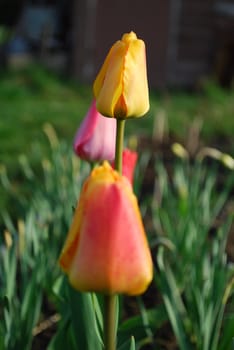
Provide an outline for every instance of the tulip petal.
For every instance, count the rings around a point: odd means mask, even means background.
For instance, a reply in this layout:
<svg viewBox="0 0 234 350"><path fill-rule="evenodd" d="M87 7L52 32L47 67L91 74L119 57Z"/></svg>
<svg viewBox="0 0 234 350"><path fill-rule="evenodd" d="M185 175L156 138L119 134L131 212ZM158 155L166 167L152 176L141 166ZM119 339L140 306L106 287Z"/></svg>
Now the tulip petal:
<svg viewBox="0 0 234 350"><path fill-rule="evenodd" d="M146 66L145 47L145 43L141 40L135 40L130 43L125 60L123 83L124 87L123 92L123 96L125 103L127 106L127 112L129 116L133 117L142 116L148 111L149 107L148 85L147 78Z"/></svg>
<svg viewBox="0 0 234 350"><path fill-rule="evenodd" d="M93 100L88 112L81 125L76 134L74 141L74 150L80 157L84 156L85 158L85 152L83 152L83 147L88 141L91 137L95 129L95 128L97 121L98 116L98 112L96 108L95 100Z"/></svg>
<svg viewBox="0 0 234 350"><path fill-rule="evenodd" d="M92 154L92 160L102 160L104 159L112 161L115 156L115 148L116 126L116 121L112 119L99 115L96 125L95 131L90 139L84 146L84 153L88 154Z"/></svg>
<svg viewBox="0 0 234 350"><path fill-rule="evenodd" d="M111 49L107 57L101 70L94 83L94 94L96 98L98 95L97 104L97 108L100 112L102 114L110 117L114 116L114 110L116 105L122 94L123 88L123 79L122 75L124 67L124 58L127 48L121 41L117 41Z"/></svg>

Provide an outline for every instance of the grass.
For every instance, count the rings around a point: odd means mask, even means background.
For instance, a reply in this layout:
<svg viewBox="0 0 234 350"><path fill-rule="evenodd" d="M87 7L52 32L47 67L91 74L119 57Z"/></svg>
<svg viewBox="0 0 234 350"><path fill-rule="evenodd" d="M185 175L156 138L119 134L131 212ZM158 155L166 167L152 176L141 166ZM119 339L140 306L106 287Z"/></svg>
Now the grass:
<svg viewBox="0 0 234 350"><path fill-rule="evenodd" d="M169 95L168 100L164 105L169 118L169 124L176 133L181 133L181 127L186 134L186 130L189 126L189 123L195 119L200 119L203 125L202 134L205 139L210 140L219 136L232 137L234 129L234 122L233 118L234 112L234 90L225 90L210 81L205 82L200 93L192 94L181 92Z"/></svg>
<svg viewBox="0 0 234 350"><path fill-rule="evenodd" d="M90 89L84 87L74 86L69 82L65 82L61 79L47 72L40 68L30 67L29 69L18 72L11 72L3 74L1 78L0 96L1 106L0 132L1 142L0 160L8 165L14 167L14 159L21 153L25 153L29 155L35 141L39 141L43 138L42 129L44 123L49 122L54 126L61 137L69 138L75 131L79 122L85 113L90 99Z"/></svg>
<svg viewBox="0 0 234 350"><path fill-rule="evenodd" d="M32 164L37 164L37 159L48 150L43 130L43 125L48 122L52 124L56 131L59 138L65 139L72 145L74 135L79 124L86 113L92 98L92 86L81 84L54 74L39 66L30 66L26 69L6 71L0 73L1 82L0 87L0 164L6 166L11 177L19 178L19 157L23 154L27 156ZM219 136L232 137L234 130L234 90L225 91L211 82L205 82L200 92L192 93L178 91L167 93L159 93L152 91L150 96L151 108L149 112L140 123L136 120L130 120L127 124L127 135L134 134L141 134L151 135L154 128L155 119L160 111L164 111L167 118L170 130L176 137L185 137L193 120L199 118L203 123L202 135L207 142ZM6 194L0 189L0 210L6 206ZM228 152L233 152L234 146L232 142L232 148Z"/></svg>

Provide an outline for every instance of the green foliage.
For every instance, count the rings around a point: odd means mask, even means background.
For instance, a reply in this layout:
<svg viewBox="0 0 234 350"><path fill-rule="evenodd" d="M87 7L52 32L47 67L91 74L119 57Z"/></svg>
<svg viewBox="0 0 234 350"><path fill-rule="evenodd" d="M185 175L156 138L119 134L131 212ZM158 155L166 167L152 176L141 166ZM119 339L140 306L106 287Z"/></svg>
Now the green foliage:
<svg viewBox="0 0 234 350"><path fill-rule="evenodd" d="M142 192L143 177L149 162L149 154L142 153L137 167L135 189L140 196L143 216L151 214L149 238L155 263L155 279L151 286L162 298L162 303L153 299L149 305L145 296L132 299L136 311L126 317L124 313L125 297L120 298L118 334L118 349L141 350L151 347L160 349L159 332L169 321L180 349L213 350L231 350L234 326L233 299L234 270L226 255L226 241L233 215L226 210L233 183L233 175L223 169L220 179L220 168L207 167L205 163L173 160L168 169L160 159L155 160L155 187L146 198ZM2 211L4 227L0 245L0 349L32 349L38 327L48 316L48 311L44 305L49 303L52 307L53 315L57 315L57 326L48 346L48 350L77 349L102 349L103 318L102 313L103 302L99 295L79 293L71 289L58 267L57 261L71 220L73 210L83 182L90 170L89 165L75 157L69 144L59 141L51 125L45 124L44 130L49 141L48 146L49 156L39 152L38 161L36 168L25 155L19 158L21 183L27 183L27 190L21 192L21 197L15 191L6 172L2 172L1 178L4 189L13 200L18 202L20 217L12 217L7 210Z"/></svg>
<svg viewBox="0 0 234 350"><path fill-rule="evenodd" d="M36 248L34 245L34 239L30 239L37 233L35 227L34 219L31 212L27 215L25 223L27 227L24 232L18 232L18 241L12 237L13 241L8 247L2 246L0 257L0 270L1 276L0 280L1 284L0 296L1 310L0 308L1 318L0 332L4 337L4 345L3 349L7 349L11 350L18 348L30 349L32 340L32 328L36 326L40 315L42 298L42 289L39 288L40 284L39 276L43 272L42 267L37 264L36 253ZM22 237L23 234L26 233L27 237Z"/></svg>
<svg viewBox="0 0 234 350"><path fill-rule="evenodd" d="M65 277L60 276L54 285L54 291L59 301L59 310L62 316L62 318L57 332L51 341L48 347L48 350L57 350L67 348L77 350L88 349L86 350L98 349L102 350L102 341L98 326L97 306L99 305L96 299L96 296L89 293L80 293L72 289L67 282Z"/></svg>
<svg viewBox="0 0 234 350"><path fill-rule="evenodd" d="M33 331L40 319L44 317L42 301L45 294L47 302L56 300L53 287L60 275L57 261L72 215L72 208L76 203L80 187L89 170L88 165L80 162L73 154L71 149L63 143L57 144L53 132L49 129L49 138L52 148L51 159L42 159L40 176L35 173L26 160L21 163L22 171L30 189L28 194L21 197L20 204L24 215L16 225L6 211L2 214L6 226L5 235L6 244L1 241L0 260L0 301L1 305L0 310L1 317L0 324L0 334L4 334L4 345L3 349L12 350L17 348L26 350L31 348L33 336ZM9 179L4 177L4 187L13 195Z"/></svg>
<svg viewBox="0 0 234 350"><path fill-rule="evenodd" d="M60 136L67 137L71 140L78 125L87 111L91 98L91 88L87 88L63 79L47 71L39 66L30 66L27 68L16 72L14 71L0 72L1 83L0 88L0 101L1 107L0 130L1 145L0 156L0 161L17 170L16 158L22 153L28 156L34 161L33 151L35 146L35 140L42 144L44 140L41 130L45 122L51 122Z"/></svg>
<svg viewBox="0 0 234 350"><path fill-rule="evenodd" d="M228 235L233 216L226 216L221 225L215 224L226 207L230 190L233 186L233 177L228 175L221 192L217 185L218 173L209 169L204 164L196 163L192 166L186 163L175 164L171 182L165 169L160 162L155 164L158 175L157 188L157 195L152 202L152 211L154 227L157 234L156 244L159 246L157 254L157 265L159 269L159 274L155 273L155 281L162 295L169 319L178 342L180 349L194 349L217 350L224 347L231 350L232 342L230 331L233 327L233 319L228 318L229 327L222 327L223 322L228 322L224 313L229 296L233 295L234 277L234 265L228 262L225 249Z"/></svg>

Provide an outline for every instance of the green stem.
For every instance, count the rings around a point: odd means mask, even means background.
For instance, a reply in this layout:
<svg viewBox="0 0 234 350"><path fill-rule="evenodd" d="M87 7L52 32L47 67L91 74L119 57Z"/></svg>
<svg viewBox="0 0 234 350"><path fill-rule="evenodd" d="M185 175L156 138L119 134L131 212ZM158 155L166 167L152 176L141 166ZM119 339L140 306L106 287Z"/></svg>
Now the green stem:
<svg viewBox="0 0 234 350"><path fill-rule="evenodd" d="M117 296L115 295L106 295L104 301L105 301L105 305L104 326L104 349L107 350L115 350L116 348L116 309L117 299L116 301Z"/></svg>
<svg viewBox="0 0 234 350"><path fill-rule="evenodd" d="M125 124L125 120L117 119L117 128L116 141L115 160L115 168L121 175L122 173L122 156L124 140L124 134Z"/></svg>
<svg viewBox="0 0 234 350"><path fill-rule="evenodd" d="M105 304L104 327L104 346L105 350L116 350L116 332L117 318L116 320L117 314L117 301L118 295L106 295L104 301L105 299ZM115 162L115 169L122 175L122 156L124 140L124 136L125 120L117 119L117 130L116 139Z"/></svg>

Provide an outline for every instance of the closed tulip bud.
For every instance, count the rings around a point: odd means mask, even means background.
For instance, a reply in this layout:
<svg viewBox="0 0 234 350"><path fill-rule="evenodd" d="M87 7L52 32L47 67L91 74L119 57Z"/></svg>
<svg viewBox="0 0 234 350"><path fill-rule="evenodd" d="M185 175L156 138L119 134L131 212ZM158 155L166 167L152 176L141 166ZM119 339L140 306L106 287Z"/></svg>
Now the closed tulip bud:
<svg viewBox="0 0 234 350"><path fill-rule="evenodd" d="M71 284L74 288L81 291L100 292L107 294L122 293L130 295L138 295L145 291L152 279L153 272L151 256L146 237L137 201L129 181L112 168L106 161L104 164L94 169L89 177L84 184L77 207L75 211L73 221L60 257L60 266L68 276Z"/></svg>
<svg viewBox="0 0 234 350"><path fill-rule="evenodd" d="M74 142L74 151L79 157L88 161L92 161L113 160L115 156L115 148L116 126L116 120L112 120L101 115L97 110L95 101L93 101L90 107L88 112L76 134Z"/></svg>
<svg viewBox="0 0 234 350"><path fill-rule="evenodd" d="M145 46L144 41L138 39L134 32L131 32L123 35L122 39L118 41L112 46L94 83L94 93L97 103L97 108L99 112L108 117L123 119L138 117L143 116L149 109L149 100L147 74L146 63Z"/></svg>

